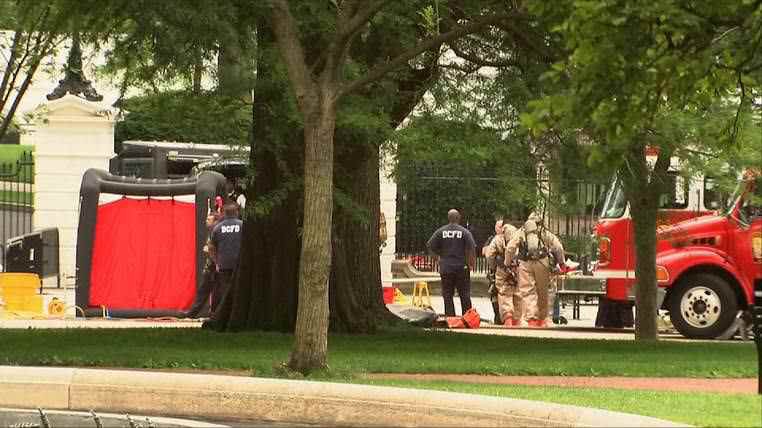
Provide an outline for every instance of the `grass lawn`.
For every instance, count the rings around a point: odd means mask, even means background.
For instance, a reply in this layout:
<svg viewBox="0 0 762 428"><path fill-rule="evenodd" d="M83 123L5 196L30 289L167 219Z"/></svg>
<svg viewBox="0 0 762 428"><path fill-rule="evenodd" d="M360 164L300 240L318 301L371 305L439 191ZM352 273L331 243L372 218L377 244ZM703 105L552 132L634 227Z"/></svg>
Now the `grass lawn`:
<svg viewBox="0 0 762 428"><path fill-rule="evenodd" d="M762 401L759 396L746 394L685 393L647 391L636 391L612 389L598 389L509 385L491 385L437 381L427 382L393 381L389 380L377 381L366 380L361 382L367 384L439 390L524 399L598 408L614 411L648 416L697 426L716 427L755 427L762 426Z"/></svg>
<svg viewBox="0 0 762 428"><path fill-rule="evenodd" d="M30 191L23 191L9 190L17 188L15 184L4 183L0 181L0 203L15 205L32 205L34 202L34 193ZM18 187L23 188L24 184Z"/></svg>
<svg viewBox="0 0 762 428"><path fill-rule="evenodd" d="M19 159L26 153L27 155L35 151L35 145L6 144L2 144L0 147L0 164L6 163L4 164L15 163Z"/></svg>
<svg viewBox="0 0 762 428"><path fill-rule="evenodd" d="M367 380L362 373L461 373L465 374L690 377L755 377L757 373L756 350L753 343L703 342L664 342L641 344L629 341L567 340L506 337L401 329L370 336L332 335L329 340L329 370L312 375L313 379L444 390L536 400L593 407L645 415L703 426L751 426L760 424L760 398L753 395L627 391L622 390L477 384L431 381ZM292 343L291 335L272 333L250 333L224 334L196 329L95 329L31 330L0 330L0 365L26 365L224 370L244 370L258 376L281 376L278 363L286 360Z"/></svg>
<svg viewBox="0 0 762 428"><path fill-rule="evenodd" d="M510 375L642 376L697 377L755 377L757 373L756 350L753 343L722 343L676 342L638 343L630 341L570 340L505 337L403 329L370 336L332 335L329 340L329 372L324 376L348 378L359 373L454 373ZM41 330L0 330L0 364L152 368L188 368L249 370L257 376L272 376L275 363L286 361L292 342L291 335L272 333L251 333L223 334L197 329L85 329Z"/></svg>
<svg viewBox="0 0 762 428"><path fill-rule="evenodd" d="M14 182L19 181L22 183L34 183L34 163L32 158L35 146L29 145L0 144L0 178ZM4 182L2 187L10 191L11 182ZM26 162L19 168L18 161L23 158ZM13 176L8 176L13 173Z"/></svg>

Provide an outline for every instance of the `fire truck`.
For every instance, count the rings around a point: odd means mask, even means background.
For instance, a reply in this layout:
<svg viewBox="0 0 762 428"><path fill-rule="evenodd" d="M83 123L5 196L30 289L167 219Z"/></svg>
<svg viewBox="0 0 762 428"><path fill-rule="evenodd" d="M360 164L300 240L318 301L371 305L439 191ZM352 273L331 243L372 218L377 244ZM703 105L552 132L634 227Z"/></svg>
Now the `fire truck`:
<svg viewBox="0 0 762 428"><path fill-rule="evenodd" d="M718 338L730 329L739 313L748 309L753 301L753 288L762 281L762 179L759 172L747 171L739 182L736 191L728 198L723 197L711 177L702 177L683 181L677 173L671 174L672 191L662 195L658 217L656 267L661 309L668 310L674 327L684 336L692 338ZM635 265L634 231L629 207L625 200L621 183L616 181L607 194L595 232L598 243L598 261L594 275L606 280L606 297L619 302L633 299L636 280L634 273Z"/></svg>

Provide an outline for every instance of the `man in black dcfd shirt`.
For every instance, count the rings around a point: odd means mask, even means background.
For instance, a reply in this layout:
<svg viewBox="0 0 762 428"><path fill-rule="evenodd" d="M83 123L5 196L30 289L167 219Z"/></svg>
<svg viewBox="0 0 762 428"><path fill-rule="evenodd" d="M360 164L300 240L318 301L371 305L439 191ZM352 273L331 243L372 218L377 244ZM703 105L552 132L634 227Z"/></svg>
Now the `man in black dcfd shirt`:
<svg viewBox="0 0 762 428"><path fill-rule="evenodd" d="M461 217L457 210L453 209L448 212L448 224L438 229L427 242L428 250L439 257L439 261L442 291L446 316L455 316L454 302L453 300L454 292L457 288L463 314L472 307L470 296L470 283L467 269L473 270L475 263L475 244L472 234L465 228L458 224Z"/></svg>
<svg viewBox="0 0 762 428"><path fill-rule="evenodd" d="M237 266L241 244L242 230L242 222L238 217L238 207L236 203L232 202L228 202L224 207L224 218L215 225L210 237L210 252L216 262L217 272L217 283L212 295L212 316L214 319L214 313L219 306L224 295L231 285L233 273Z"/></svg>

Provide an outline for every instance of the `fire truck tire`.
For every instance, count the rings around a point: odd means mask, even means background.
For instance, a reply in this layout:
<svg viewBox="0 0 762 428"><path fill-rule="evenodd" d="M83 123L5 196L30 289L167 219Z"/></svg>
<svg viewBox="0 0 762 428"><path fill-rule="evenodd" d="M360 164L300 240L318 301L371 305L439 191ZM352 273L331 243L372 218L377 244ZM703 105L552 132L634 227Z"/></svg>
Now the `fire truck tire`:
<svg viewBox="0 0 762 428"><path fill-rule="evenodd" d="M696 273L688 276L679 281L670 294L669 305L670 316L673 326L683 335L689 338L706 339L712 339L718 337L728 329L733 322L738 310L737 298L732 288L725 279L710 273Z"/></svg>

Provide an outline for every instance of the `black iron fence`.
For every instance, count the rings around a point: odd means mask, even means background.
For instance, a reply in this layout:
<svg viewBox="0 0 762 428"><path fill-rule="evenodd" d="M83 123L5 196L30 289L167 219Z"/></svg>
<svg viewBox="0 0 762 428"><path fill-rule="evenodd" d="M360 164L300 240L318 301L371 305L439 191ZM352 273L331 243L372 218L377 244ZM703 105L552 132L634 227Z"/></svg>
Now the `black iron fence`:
<svg viewBox="0 0 762 428"><path fill-rule="evenodd" d="M396 236L396 254L398 259L409 259L416 268L425 271L437 271L436 260L426 252L426 243L433 231L445 223L447 210L457 208L463 216L462 224L472 232L477 245L477 256L481 255L481 249L493 233L495 220L501 218L518 227L525 221L529 213L535 209L543 213L547 227L561 238L568 253L576 255L590 254L590 237L607 187L607 183L582 180L560 180L519 178L507 182L494 177L449 177L419 176L415 183L398 184ZM476 272L486 272L486 260L482 257L477 257Z"/></svg>
<svg viewBox="0 0 762 428"><path fill-rule="evenodd" d="M8 239L32 232L32 218L34 210L34 166L33 153L23 151L16 161L0 162L0 248L2 248L2 266L6 265L5 245Z"/></svg>

